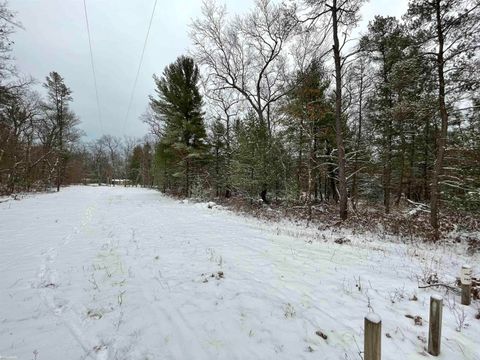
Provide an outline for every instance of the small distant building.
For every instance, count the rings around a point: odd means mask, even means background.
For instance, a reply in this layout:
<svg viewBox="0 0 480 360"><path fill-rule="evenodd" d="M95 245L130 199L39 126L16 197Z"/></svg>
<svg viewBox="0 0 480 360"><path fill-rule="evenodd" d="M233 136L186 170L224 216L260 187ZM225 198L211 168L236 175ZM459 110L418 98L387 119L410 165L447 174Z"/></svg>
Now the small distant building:
<svg viewBox="0 0 480 360"><path fill-rule="evenodd" d="M122 186L126 186L131 185L131 181L128 179L113 179L112 178L111 183L114 186L118 185Z"/></svg>

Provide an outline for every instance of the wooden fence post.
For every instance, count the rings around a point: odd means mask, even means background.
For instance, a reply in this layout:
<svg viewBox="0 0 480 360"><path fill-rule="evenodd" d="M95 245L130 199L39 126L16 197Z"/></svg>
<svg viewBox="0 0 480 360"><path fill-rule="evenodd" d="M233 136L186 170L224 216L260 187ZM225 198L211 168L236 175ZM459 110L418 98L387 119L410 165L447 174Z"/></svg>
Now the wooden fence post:
<svg viewBox="0 0 480 360"><path fill-rule="evenodd" d="M428 348L428 353L434 356L438 356L440 354L441 340L442 317L443 307L443 297L436 295L432 295L430 299L429 331Z"/></svg>
<svg viewBox="0 0 480 360"><path fill-rule="evenodd" d="M472 275L471 267L468 265L464 265L462 266L461 275L461 304L464 305L470 305L471 303L471 288L472 284L471 273Z"/></svg>
<svg viewBox="0 0 480 360"><path fill-rule="evenodd" d="M365 318L364 323L364 360L381 360L381 318L377 315L373 313L369 313Z"/></svg>

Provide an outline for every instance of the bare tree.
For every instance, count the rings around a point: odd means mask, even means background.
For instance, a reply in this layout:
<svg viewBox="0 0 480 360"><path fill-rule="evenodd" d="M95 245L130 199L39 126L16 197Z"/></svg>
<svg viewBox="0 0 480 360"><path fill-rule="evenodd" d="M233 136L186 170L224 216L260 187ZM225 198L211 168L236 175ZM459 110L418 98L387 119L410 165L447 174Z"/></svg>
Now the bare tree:
<svg viewBox="0 0 480 360"><path fill-rule="evenodd" d="M10 37L14 32L16 28L22 28L21 24L15 20L15 14L7 6L7 1L1 1L0 4L0 84L2 85L0 89L0 95L4 89L2 89L5 85L5 81L8 81L11 76L15 74L15 68L12 62L11 50L13 42Z"/></svg>
<svg viewBox="0 0 480 360"><path fill-rule="evenodd" d="M121 153L121 141L120 139L110 135L104 135L98 140L98 144L103 150L107 156L109 164L109 169L107 177L109 183L114 186L116 177L121 175L122 164L121 161L122 161L120 151Z"/></svg>
<svg viewBox="0 0 480 360"><path fill-rule="evenodd" d="M294 36L297 24L280 5L275 4L269 0L257 0L252 11L241 17L227 18L226 6L218 6L212 1L205 1L202 8L202 17L194 21L191 26L191 35L194 45L193 55L199 64L203 65L207 81L212 83L218 90L234 90L245 100L256 114L260 123L265 124L268 133L267 148L271 146L271 141L273 129L273 114L278 103L288 92L288 44ZM264 183L261 193L262 199L267 202L266 196L268 184ZM263 178L267 178L268 169L264 165Z"/></svg>
<svg viewBox="0 0 480 360"><path fill-rule="evenodd" d="M364 109L366 105L366 99L372 83L371 76L368 71L367 60L364 56L359 56L348 70L347 75L347 88L348 94L351 100L351 105L349 108L349 117L351 121L351 126L354 130L353 149L353 161L351 177L352 178L351 189L351 200L352 208L356 210L358 200L359 174L362 170L361 163L365 152L364 127Z"/></svg>
<svg viewBox="0 0 480 360"><path fill-rule="evenodd" d="M260 121L266 121L270 132L272 130L271 117L272 105L287 94L287 63L286 50L287 42L292 38L295 28L295 22L284 12L282 7L274 4L269 0L256 0L254 9L243 17L238 16L228 20L225 6L218 6L212 1L205 1L202 10L203 17L192 22L191 37L195 45L194 55L198 62L207 68L207 78L217 84L220 89L234 89L240 93L256 113Z"/></svg>
<svg viewBox="0 0 480 360"><path fill-rule="evenodd" d="M242 110L242 99L237 92L232 89L219 89L215 87L208 87L213 84L207 83L205 86L205 98L207 102L211 117L213 121L221 121L224 125L222 132L222 134L215 134L221 137L221 141L225 145L226 159L224 169L223 169L225 181L225 197L230 197L232 192L231 183L231 177L232 147L232 130L233 120L241 114ZM221 171L217 168L217 172Z"/></svg>
<svg viewBox="0 0 480 360"><path fill-rule="evenodd" d="M165 123L156 112L155 113L149 105L141 117L142 122L146 124L149 128L150 134L154 136L158 142L161 139L164 133L164 129Z"/></svg>
<svg viewBox="0 0 480 360"><path fill-rule="evenodd" d="M102 143L98 139L89 144L88 148L91 159L90 158L91 163L91 167L94 174L95 174L98 185L101 185L104 181L108 183L108 175L110 172L108 156Z"/></svg>
<svg viewBox="0 0 480 360"><path fill-rule="evenodd" d="M24 185L28 186L28 174L33 167L30 161L30 157L33 143L37 128L38 117L40 110L38 95L30 91L25 87L17 87L10 90L8 95L5 99L3 111L0 114L0 146L0 178L6 177L7 192L15 192L15 186L21 178Z"/></svg>
<svg viewBox="0 0 480 360"><path fill-rule="evenodd" d="M305 0L305 3L311 7L308 18L303 21L311 21L315 22L326 17L331 25L331 34L333 38L333 58L335 66L335 103L336 135L338 158L338 185L340 213L340 218L343 220L347 219L348 213L348 198L347 187L346 160L344 138L345 121L342 96L343 86L344 67L348 58L354 54L344 55L344 48L347 42L350 31L355 27L359 20L359 11L364 0L346 0L342 1L334 0Z"/></svg>

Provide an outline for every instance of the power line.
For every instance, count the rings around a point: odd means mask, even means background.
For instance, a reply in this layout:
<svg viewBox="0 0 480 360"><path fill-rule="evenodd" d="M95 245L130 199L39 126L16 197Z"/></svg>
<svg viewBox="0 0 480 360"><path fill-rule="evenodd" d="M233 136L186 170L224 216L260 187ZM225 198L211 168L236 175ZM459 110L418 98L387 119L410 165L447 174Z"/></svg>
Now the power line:
<svg viewBox="0 0 480 360"><path fill-rule="evenodd" d="M128 105L127 111L123 124L122 129L122 133L126 132L125 131L125 127L129 117L137 84L144 57L145 52L150 32L158 0L155 0L150 19L148 28L143 46L143 47L135 79L131 93Z"/></svg>
<svg viewBox="0 0 480 360"><path fill-rule="evenodd" d="M94 60L92 48L92 45L90 29L88 17L87 7L86 4L86 0L83 0L86 25L88 36L89 46L91 65L94 82L95 91L96 97L97 108L98 114L98 118L102 134L104 134L104 130L102 121L102 117L99 98L96 73L94 64Z"/></svg>

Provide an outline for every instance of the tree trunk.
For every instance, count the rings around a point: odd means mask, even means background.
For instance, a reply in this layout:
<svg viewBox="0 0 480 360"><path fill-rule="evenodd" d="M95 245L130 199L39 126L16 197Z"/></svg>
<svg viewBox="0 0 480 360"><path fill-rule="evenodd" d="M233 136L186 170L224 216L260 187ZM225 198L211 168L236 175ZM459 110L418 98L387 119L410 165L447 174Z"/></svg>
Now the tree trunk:
<svg viewBox="0 0 480 360"><path fill-rule="evenodd" d="M215 164L216 182L215 186L216 188L216 197L219 197L220 195L220 182L219 178L220 178L219 159L219 147L218 142L215 147Z"/></svg>
<svg viewBox="0 0 480 360"><path fill-rule="evenodd" d="M420 200L416 197L413 200L412 187L414 180L414 172L415 152L416 150L415 145L415 134L411 134L411 140L409 156L409 170L408 175L407 194L407 198L411 200L418 201ZM415 188L416 190L416 185Z"/></svg>
<svg viewBox="0 0 480 360"><path fill-rule="evenodd" d="M226 155L226 162L225 191L225 198L230 198L231 196L231 186L230 181L231 175L230 177L231 165L231 150L230 129L230 117L227 113L226 124L226 147L227 151Z"/></svg>
<svg viewBox="0 0 480 360"><path fill-rule="evenodd" d="M390 207L392 168L392 161L393 125L392 112L393 104L391 91L387 90L385 93L385 101L388 110L386 128L383 136L386 142L384 151L386 151L384 158L384 172L383 176L384 196L384 206L386 215L390 213ZM389 79L387 71L386 49L382 46L380 51L381 51L383 62L383 79L385 88L388 89L389 83Z"/></svg>
<svg viewBox="0 0 480 360"><path fill-rule="evenodd" d="M308 144L308 153L309 151L308 160L308 174L307 195L307 202L308 214L307 223L309 224L312 218L312 187L313 155L314 157L312 143L311 139L309 139ZM312 127L309 128L312 130Z"/></svg>
<svg viewBox="0 0 480 360"><path fill-rule="evenodd" d="M358 128L356 141L355 148L355 154L353 174L352 185L352 199L351 201L353 209L356 211L357 207L358 197L358 191L357 174L359 167L358 163L359 159L359 154L361 143L362 127L363 95L364 88L363 83L363 62L362 65L362 69L360 74L359 95L358 123Z"/></svg>
<svg viewBox="0 0 480 360"><path fill-rule="evenodd" d="M57 99L56 109L57 107L57 116L59 127L59 154L57 168L57 192L59 192L61 187L62 179L63 174L62 174L64 159L64 112L62 100L58 101Z"/></svg>
<svg viewBox="0 0 480 360"><path fill-rule="evenodd" d="M440 0L435 1L436 10L437 32L437 38L439 46L437 56L437 66L439 86L439 92L438 97L439 105L439 109L441 117L441 128L436 140L437 144L437 150L436 159L433 171L432 178L430 196L431 196L430 203L430 223L433 228L435 240L438 240L439 236L439 202L440 198L439 181L443 168L444 155L447 141L448 123L448 115L445 102L445 89L444 66L444 60L443 56L444 50L444 39L441 21Z"/></svg>
<svg viewBox="0 0 480 360"><path fill-rule="evenodd" d="M425 130L424 139L423 165L423 196L425 201L429 199L430 195L428 177L428 163L429 153L428 149L429 145L430 129L430 119L426 118Z"/></svg>
<svg viewBox="0 0 480 360"><path fill-rule="evenodd" d="M397 192L397 196L395 201L395 205L398 206L400 202L403 193L403 189L405 173L405 158L406 144L405 137L402 131L401 136L401 144L400 165L400 171L399 182Z"/></svg>
<svg viewBox="0 0 480 360"><path fill-rule="evenodd" d="M299 151L297 161L297 200L301 198L302 190L302 176L303 152L303 129L304 123L302 118L300 121L299 148Z"/></svg>
<svg viewBox="0 0 480 360"><path fill-rule="evenodd" d="M185 193L186 197L189 197L190 195L190 164L189 159L186 159L186 163L185 180Z"/></svg>
<svg viewBox="0 0 480 360"><path fill-rule="evenodd" d="M391 124L390 120L387 129L387 141L386 148L387 146L384 168L384 201L385 213L388 214L390 213L390 204L391 184L391 180L392 168L391 164L392 160L392 147Z"/></svg>
<svg viewBox="0 0 480 360"><path fill-rule="evenodd" d="M337 0L333 0L332 10L332 20L334 43L333 47L335 67L335 79L336 83L335 92L335 107L336 129L336 138L338 153L338 180L339 202L339 215L342 220L346 220L348 216L347 190L346 167L345 150L343 136L342 105L342 76L341 72L342 68L341 61L340 47L338 35L338 24L337 13L338 9L337 4Z"/></svg>

